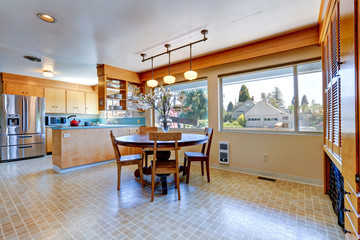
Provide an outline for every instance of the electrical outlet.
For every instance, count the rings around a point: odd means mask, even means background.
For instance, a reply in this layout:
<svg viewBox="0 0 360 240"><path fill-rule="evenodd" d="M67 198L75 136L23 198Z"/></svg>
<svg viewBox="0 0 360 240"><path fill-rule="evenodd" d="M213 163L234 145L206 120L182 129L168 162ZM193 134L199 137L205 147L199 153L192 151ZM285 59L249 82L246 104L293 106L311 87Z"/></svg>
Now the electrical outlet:
<svg viewBox="0 0 360 240"><path fill-rule="evenodd" d="M137 124L140 124L140 119L137 119Z"/></svg>
<svg viewBox="0 0 360 240"><path fill-rule="evenodd" d="M64 138L68 138L72 135L69 134L64 134Z"/></svg>
<svg viewBox="0 0 360 240"><path fill-rule="evenodd" d="M263 162L268 162L268 154L264 154L263 157Z"/></svg>

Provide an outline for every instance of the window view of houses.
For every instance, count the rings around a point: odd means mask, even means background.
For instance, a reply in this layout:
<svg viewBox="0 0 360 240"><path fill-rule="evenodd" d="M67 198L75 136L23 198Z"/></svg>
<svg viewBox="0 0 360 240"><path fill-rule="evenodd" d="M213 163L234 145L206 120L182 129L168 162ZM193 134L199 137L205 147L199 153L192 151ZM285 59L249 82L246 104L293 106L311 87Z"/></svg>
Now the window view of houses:
<svg viewBox="0 0 360 240"><path fill-rule="evenodd" d="M271 69L264 71L237 75L223 78L222 84L223 96L223 129L229 130L234 129L290 131L322 132L323 128L322 93L321 66L320 62L312 62L283 68ZM294 88L295 82L298 88Z"/></svg>
<svg viewBox="0 0 360 240"><path fill-rule="evenodd" d="M171 128L203 128L208 127L208 100L207 83L207 79L203 79L199 80L185 83L167 86L172 92L178 92L184 91L185 96L185 100L182 104L186 106L191 106L191 111L182 112L178 112L171 110L170 113ZM160 118L159 114L155 111L155 120L156 126L160 126ZM181 104L178 101L177 104Z"/></svg>

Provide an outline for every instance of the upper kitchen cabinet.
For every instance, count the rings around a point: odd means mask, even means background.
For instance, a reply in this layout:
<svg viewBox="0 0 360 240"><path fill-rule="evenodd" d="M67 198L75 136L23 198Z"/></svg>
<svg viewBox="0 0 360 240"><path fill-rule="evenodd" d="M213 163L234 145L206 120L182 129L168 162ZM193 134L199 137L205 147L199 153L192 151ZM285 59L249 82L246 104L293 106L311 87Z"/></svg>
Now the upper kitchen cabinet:
<svg viewBox="0 0 360 240"><path fill-rule="evenodd" d="M86 104L86 108L85 110L86 114L98 114L98 95L99 94L95 93L86 92L85 95Z"/></svg>
<svg viewBox="0 0 360 240"><path fill-rule="evenodd" d="M45 112L48 113L66 113L66 96L65 89L51 88L45 88Z"/></svg>
<svg viewBox="0 0 360 240"><path fill-rule="evenodd" d="M74 113L81 114L85 114L85 92L73 91L68 90L67 93L67 113Z"/></svg>
<svg viewBox="0 0 360 240"><path fill-rule="evenodd" d="M44 88L40 86L32 85L28 84L24 84L15 82L6 82L4 85L4 93L7 94L19 95L28 96L44 97Z"/></svg>

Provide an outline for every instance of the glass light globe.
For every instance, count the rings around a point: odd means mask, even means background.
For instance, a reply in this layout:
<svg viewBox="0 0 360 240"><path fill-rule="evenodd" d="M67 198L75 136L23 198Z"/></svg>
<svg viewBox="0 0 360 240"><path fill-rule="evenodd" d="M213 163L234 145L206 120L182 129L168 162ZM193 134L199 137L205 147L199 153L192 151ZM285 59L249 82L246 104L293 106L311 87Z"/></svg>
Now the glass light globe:
<svg viewBox="0 0 360 240"><path fill-rule="evenodd" d="M190 71L186 71L184 74L185 79L189 80L193 80L197 78L197 72L192 70L188 70Z"/></svg>
<svg viewBox="0 0 360 240"><path fill-rule="evenodd" d="M163 78L163 79L165 83L170 84L174 83L176 78L175 77L171 75L168 75Z"/></svg>
<svg viewBox="0 0 360 240"><path fill-rule="evenodd" d="M154 79L149 80L147 82L147 86L152 88L157 86L158 85L158 81Z"/></svg>

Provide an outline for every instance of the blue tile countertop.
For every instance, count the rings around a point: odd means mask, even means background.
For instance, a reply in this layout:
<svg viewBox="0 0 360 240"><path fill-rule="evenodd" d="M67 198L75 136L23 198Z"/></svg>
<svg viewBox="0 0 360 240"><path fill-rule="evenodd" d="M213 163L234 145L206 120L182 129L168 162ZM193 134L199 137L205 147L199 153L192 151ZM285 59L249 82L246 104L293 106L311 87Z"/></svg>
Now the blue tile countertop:
<svg viewBox="0 0 360 240"><path fill-rule="evenodd" d="M63 130L83 129L90 129L107 128L124 128L135 127L146 126L142 124L136 124L138 125L132 124L134 125L126 124L122 124L120 125L104 125L86 126L82 125L78 126L73 126L75 127L69 126L53 126L51 127L52 129Z"/></svg>

